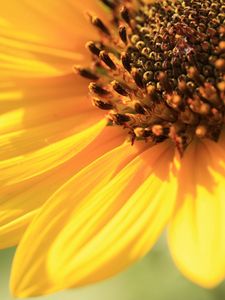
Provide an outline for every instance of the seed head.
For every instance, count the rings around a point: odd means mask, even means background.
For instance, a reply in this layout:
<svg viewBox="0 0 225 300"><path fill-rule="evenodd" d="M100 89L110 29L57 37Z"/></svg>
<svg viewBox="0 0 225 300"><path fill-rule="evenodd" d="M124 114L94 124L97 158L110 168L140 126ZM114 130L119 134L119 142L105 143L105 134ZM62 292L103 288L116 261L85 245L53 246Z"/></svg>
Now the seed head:
<svg viewBox="0 0 225 300"><path fill-rule="evenodd" d="M77 72L82 76L98 82L91 83L89 87L93 100L94 105L102 109L110 110L108 117L110 124L123 127L131 137L132 142L143 139L152 143L158 143L170 138L175 144L181 155L190 142L195 138L207 138L217 141L224 125L225 103L225 7L224 0L158 0L152 1L120 0L100 0L110 9L112 16L112 27L108 28L100 18L94 16L90 16L91 23L97 28L100 34L99 41L89 41L86 46L92 54L93 63L91 68L77 68Z"/></svg>

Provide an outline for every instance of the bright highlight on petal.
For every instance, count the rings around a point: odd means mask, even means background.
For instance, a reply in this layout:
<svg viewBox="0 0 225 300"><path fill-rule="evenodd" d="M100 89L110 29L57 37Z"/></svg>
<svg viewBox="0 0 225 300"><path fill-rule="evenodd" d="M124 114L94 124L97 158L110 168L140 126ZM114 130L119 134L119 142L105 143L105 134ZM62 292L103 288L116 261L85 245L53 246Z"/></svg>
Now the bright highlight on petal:
<svg viewBox="0 0 225 300"><path fill-rule="evenodd" d="M173 210L176 190L173 177L171 159L174 151L165 143L141 153L123 168L130 146L125 145L104 156L79 173L58 191L48 202L34 222L29 228L18 249L14 263L14 271L12 275L12 288L15 295L20 296L36 295L42 293L48 293L60 289L88 283L109 277L122 270L147 252L157 239ZM35 234L37 238L30 249L28 254L26 250L31 238ZM169 193L170 197L161 201L163 193ZM40 228L46 228L40 232ZM67 247L63 247L66 243Z"/></svg>
<svg viewBox="0 0 225 300"><path fill-rule="evenodd" d="M210 141L194 143L187 151L182 161L181 171L179 179L178 203L177 208L169 229L169 244L173 258L179 269L191 280L204 287L210 288L215 286L224 279L225 273L225 208L224 193L225 171L225 151L217 144Z"/></svg>

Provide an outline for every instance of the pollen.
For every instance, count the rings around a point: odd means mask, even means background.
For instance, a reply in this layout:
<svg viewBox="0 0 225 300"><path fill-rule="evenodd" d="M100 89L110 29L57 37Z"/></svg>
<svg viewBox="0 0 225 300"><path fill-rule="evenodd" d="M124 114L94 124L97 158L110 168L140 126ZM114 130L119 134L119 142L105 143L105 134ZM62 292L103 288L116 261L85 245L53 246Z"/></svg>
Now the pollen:
<svg viewBox="0 0 225 300"><path fill-rule="evenodd" d="M134 0L102 0L103 5L107 6L111 15L111 23L107 24L96 16L89 14L90 21L99 33L99 39L95 41L89 41L86 46L92 58L92 63L88 68L76 67L76 71L82 76L93 81L89 85L89 92L93 105L106 111L106 117L110 126L119 126L126 131L132 143L139 141L145 141L155 145L169 138L173 141L181 155L189 144L196 138L200 139L207 138L217 142L224 124L225 102L225 0L163 0L150 1Z"/></svg>

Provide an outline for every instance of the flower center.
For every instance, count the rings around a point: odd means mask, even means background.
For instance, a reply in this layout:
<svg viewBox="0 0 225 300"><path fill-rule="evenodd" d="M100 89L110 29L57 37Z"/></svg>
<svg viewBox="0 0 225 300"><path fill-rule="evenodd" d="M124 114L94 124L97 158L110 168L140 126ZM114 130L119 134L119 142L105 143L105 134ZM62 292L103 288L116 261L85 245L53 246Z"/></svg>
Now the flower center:
<svg viewBox="0 0 225 300"><path fill-rule="evenodd" d="M87 42L87 46L92 56L93 63L90 68L84 68L76 67L77 72L82 76L92 80L89 89L93 104L98 108L108 111L106 117L110 126L121 126L126 129L132 142L142 140L156 144L170 138L175 144L181 155L194 138L209 138L217 142L224 124L225 102L225 0L219 0L158 0L154 1L130 0L100 0L110 9L112 18L111 25L107 27L102 20L95 16L89 15L91 23L99 30L99 40Z"/></svg>

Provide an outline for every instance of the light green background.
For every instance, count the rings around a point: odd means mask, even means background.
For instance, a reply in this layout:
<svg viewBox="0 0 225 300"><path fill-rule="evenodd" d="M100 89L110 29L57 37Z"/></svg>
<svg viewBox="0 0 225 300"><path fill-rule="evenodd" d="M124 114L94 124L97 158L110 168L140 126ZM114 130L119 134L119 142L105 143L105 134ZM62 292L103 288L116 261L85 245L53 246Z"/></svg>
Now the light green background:
<svg viewBox="0 0 225 300"><path fill-rule="evenodd" d="M65 291L57 294L44 297L37 297L36 300L92 300L225 300L225 284L220 285L219 287L213 290L206 290L196 286L187 280L176 270L170 257L164 240L162 239L151 252L150 254L121 274L107 281L87 287L74 290ZM8 285L10 266L14 252L14 249L10 249L0 251L0 300L7 300L14 299L9 295Z"/></svg>

